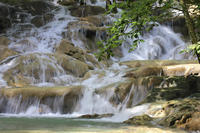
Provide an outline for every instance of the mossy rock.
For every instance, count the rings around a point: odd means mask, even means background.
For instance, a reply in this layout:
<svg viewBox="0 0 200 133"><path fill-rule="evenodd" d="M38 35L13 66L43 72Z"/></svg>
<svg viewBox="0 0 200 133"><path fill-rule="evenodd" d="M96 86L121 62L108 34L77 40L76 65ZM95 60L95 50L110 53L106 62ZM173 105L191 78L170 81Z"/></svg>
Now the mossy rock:
<svg viewBox="0 0 200 133"><path fill-rule="evenodd" d="M156 86L154 85L144 102L154 102L158 100L170 100L182 98L185 98L193 95L194 97L196 93L198 94L200 90L200 78L197 76L191 76L185 77L181 76L178 76L174 77L159 77L163 80L160 80L160 86L159 83L157 85L159 86ZM196 96L198 96L197 94Z"/></svg>
<svg viewBox="0 0 200 133"><path fill-rule="evenodd" d="M150 126L151 124L152 126L151 121L154 119L149 116L145 114L146 115L136 116L135 116L125 121L124 122L124 123L134 125L145 125Z"/></svg>
<svg viewBox="0 0 200 133"><path fill-rule="evenodd" d="M173 101L169 101L165 107L163 108L167 115L166 117L162 118L161 119L158 123L159 124L162 126L172 127L181 128L188 130L198 130L200 129L199 125L200 124L196 121L200 119L200 101L194 99L188 98L186 99Z"/></svg>

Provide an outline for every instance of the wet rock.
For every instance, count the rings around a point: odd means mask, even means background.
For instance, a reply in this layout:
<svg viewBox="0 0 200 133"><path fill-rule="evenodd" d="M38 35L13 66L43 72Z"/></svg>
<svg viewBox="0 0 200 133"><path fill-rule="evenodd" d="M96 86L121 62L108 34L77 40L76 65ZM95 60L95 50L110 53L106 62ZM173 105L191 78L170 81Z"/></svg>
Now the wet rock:
<svg viewBox="0 0 200 133"><path fill-rule="evenodd" d="M116 85L113 87L114 93L112 97L110 98L110 102L114 105L116 106L123 103L124 99L125 100L129 93L133 84L133 81L129 80L131 81L127 81L120 83L118 83L120 84L116 86ZM133 93L132 92L131 96L135 95ZM128 103L127 105L129 105Z"/></svg>
<svg viewBox="0 0 200 133"><path fill-rule="evenodd" d="M64 70L70 74L74 75L78 77L83 77L85 73L89 71L89 66L85 63L78 60L69 56L62 54L57 54L55 55L58 62L58 64L60 64L63 68Z"/></svg>
<svg viewBox="0 0 200 133"><path fill-rule="evenodd" d="M0 47L0 62L7 58L8 57L13 56L18 54L18 53L8 48L4 47Z"/></svg>
<svg viewBox="0 0 200 133"><path fill-rule="evenodd" d="M10 40L6 37L2 36L0 38L0 62L7 58L7 57L17 55L18 53L8 48L9 43L10 45Z"/></svg>
<svg viewBox="0 0 200 133"><path fill-rule="evenodd" d="M4 100L3 104L0 105L0 109L1 113L5 112L6 110L4 109L5 105L9 110L10 108L10 113L15 112L15 113L24 112L29 108L31 104L31 102L33 106L35 102L40 101L40 108L38 108L39 113L45 112L45 108L41 108L45 106L50 109L52 113L57 113L57 111L60 111L60 113L71 113L74 109L77 103L82 96L82 91L81 86L71 86L69 87L29 87L17 88L5 89L1 89L1 97L0 95L1 100ZM12 108L12 104L10 105L8 101L11 99L14 99L22 102L18 103L19 104L14 106L17 106L16 110ZM61 105L56 105L59 104Z"/></svg>
<svg viewBox="0 0 200 133"><path fill-rule="evenodd" d="M199 91L200 86L199 81L200 83L200 78L195 76L191 76L187 77L171 77L165 78L167 77L162 77L158 78L157 83L158 86L156 86L153 82L152 84L153 86L146 99L145 98L145 102L154 102L160 100L172 100L181 98L185 98L193 95L194 94L199 93L200 89Z"/></svg>
<svg viewBox="0 0 200 133"><path fill-rule="evenodd" d="M134 125L149 125L147 126L152 125L151 123L151 121L154 119L147 115L143 115L141 116L135 116L125 121L124 122L124 123Z"/></svg>
<svg viewBox="0 0 200 133"><path fill-rule="evenodd" d="M88 16L97 15L105 13L105 9L101 7L97 6L83 5L85 6L74 6L69 9L71 11L71 15L77 17L84 17Z"/></svg>
<svg viewBox="0 0 200 133"><path fill-rule="evenodd" d="M54 15L49 13L48 14L35 16L31 21L31 23L35 25L37 27L39 27L43 26L48 23L53 19Z"/></svg>
<svg viewBox="0 0 200 133"><path fill-rule="evenodd" d="M10 45L10 40L6 37L4 36L0 36L0 47L4 46L8 47L9 43Z"/></svg>
<svg viewBox="0 0 200 133"><path fill-rule="evenodd" d="M126 65L131 68L144 67L153 67L157 66L158 67L174 65L187 64L197 64L199 63L195 60L144 60L142 61L128 61L120 63L122 65Z"/></svg>
<svg viewBox="0 0 200 133"><path fill-rule="evenodd" d="M6 29L7 29L11 27L11 23L9 19L7 18L0 17L0 30L1 28L0 33L2 33L6 31Z"/></svg>
<svg viewBox="0 0 200 133"><path fill-rule="evenodd" d="M163 75L163 73L162 75L163 71L162 67L141 67L137 69L130 72L123 77L130 77L134 78L143 77L152 76L156 76Z"/></svg>
<svg viewBox="0 0 200 133"><path fill-rule="evenodd" d="M108 85L95 91L95 92L103 97L104 96L108 97L108 99L112 105L121 109L125 107L129 108L134 106L143 101L143 100L147 95L150 88L146 82L144 82L144 79L127 79L120 82L116 82ZM111 94L113 95L108 95Z"/></svg>
<svg viewBox="0 0 200 133"><path fill-rule="evenodd" d="M5 33L7 29L11 28L14 24L25 23L29 23L31 18L31 15L36 16L38 16L32 20L32 23L36 25L38 27L47 23L53 19L52 14L49 13L53 11L52 10L56 9L56 7L48 2L41 0L33 0L35 1L29 0L25 0L27 1L21 0L17 1L7 0L8 1L4 0L0 2L3 2L6 3L13 5L11 6L6 4L2 4L0 3L0 30L1 28L0 33ZM42 17L37 17L40 16Z"/></svg>
<svg viewBox="0 0 200 133"><path fill-rule="evenodd" d="M98 119L107 117L111 117L114 115L112 114L90 114L92 115L89 114L87 115L83 115L78 118L91 119Z"/></svg>
<svg viewBox="0 0 200 133"><path fill-rule="evenodd" d="M17 57L15 61L17 62L12 67L12 68L5 72L3 77L7 82L9 86L19 87L26 86L32 84L37 84L43 82L47 82L54 83L58 82L54 79L58 76L61 76L58 74L64 73L64 69L67 74L76 76L77 77L83 77L85 73L89 71L89 66L86 64L76 59L66 55L62 54L42 54L36 53L34 54L29 54Z"/></svg>
<svg viewBox="0 0 200 133"><path fill-rule="evenodd" d="M48 82L52 81L53 83L53 77L55 76L56 72L56 67L50 64L52 63L50 59L49 60L44 58L43 60L41 57L39 57L43 55L34 54L30 54L28 55L21 56L16 59L16 64L10 69L4 73L4 78L9 86L20 87L26 86L33 83L38 83L42 82L43 78ZM44 74L44 77L41 75ZM42 68L46 68L45 70Z"/></svg>
<svg viewBox="0 0 200 133"><path fill-rule="evenodd" d="M84 51L78 47L75 47L74 44L66 40L62 40L58 47L56 48L56 52L68 55L73 57L81 61L84 61L84 56L83 58L84 52Z"/></svg>
<svg viewBox="0 0 200 133"><path fill-rule="evenodd" d="M21 40L17 42L11 46L11 49L18 52L24 52L22 53L26 52L30 51L30 52L36 49L37 49L36 43L35 45L33 42L32 42L28 40Z"/></svg>
<svg viewBox="0 0 200 133"><path fill-rule="evenodd" d="M6 29L10 28L11 26L11 22L9 18L8 19L9 13L9 8L5 5L0 3L0 33L2 33L6 31Z"/></svg>
<svg viewBox="0 0 200 133"><path fill-rule="evenodd" d="M73 44L70 42L66 40L62 40L60 44L59 45L58 47L57 45L56 52L58 53L65 54L74 58L88 64L89 65L93 65L90 67L94 66L95 67L99 67L99 64L95 58L95 57L89 54L85 51L79 48L80 47L75 47L74 44ZM91 63L88 63L89 62Z"/></svg>
<svg viewBox="0 0 200 133"><path fill-rule="evenodd" d="M173 30L177 33L181 33L184 37L188 37L189 36L188 33L188 28L187 28L184 16L177 16L179 17L175 17L171 19L164 22L164 24L171 26Z"/></svg>
<svg viewBox="0 0 200 133"><path fill-rule="evenodd" d="M7 29L11 27L11 23L9 18L7 18L8 14L8 8L7 7L0 4L0 30L1 28L0 33L2 33L6 31L6 29Z"/></svg>
<svg viewBox="0 0 200 133"><path fill-rule="evenodd" d="M58 3L65 6L68 6L77 4L77 0L59 0Z"/></svg>
<svg viewBox="0 0 200 133"><path fill-rule="evenodd" d="M67 27L67 32L63 33L64 38L73 42L79 42L80 47L90 50L95 51L97 48L96 41L102 36L104 36L106 29L105 27L97 27L93 24L86 21L76 21L74 22L70 22Z"/></svg>
<svg viewBox="0 0 200 133"><path fill-rule="evenodd" d="M25 10L32 14L33 16L38 15L42 15L46 13L51 12L54 8L55 10L55 6L54 5L49 3L42 0L36 0L34 1L27 1L22 3L21 7Z"/></svg>
<svg viewBox="0 0 200 133"><path fill-rule="evenodd" d="M195 75L199 75L200 73L200 65L195 63L194 61L150 61L133 61L129 62L125 62L120 64L126 65L133 69L126 74L125 77L130 77L134 78L152 76L182 76ZM192 64L189 64L190 63Z"/></svg>
<svg viewBox="0 0 200 133"><path fill-rule="evenodd" d="M95 15L93 16L82 17L78 19L81 21L86 21L93 24L98 27L105 26L105 25L109 25L111 21L109 18L103 15Z"/></svg>

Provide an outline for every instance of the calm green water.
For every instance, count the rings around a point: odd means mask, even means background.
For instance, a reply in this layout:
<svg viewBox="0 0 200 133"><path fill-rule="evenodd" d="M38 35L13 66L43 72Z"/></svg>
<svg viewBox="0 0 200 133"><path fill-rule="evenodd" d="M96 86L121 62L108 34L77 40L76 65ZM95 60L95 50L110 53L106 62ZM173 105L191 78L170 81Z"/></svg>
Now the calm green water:
<svg viewBox="0 0 200 133"><path fill-rule="evenodd" d="M107 122L100 122L88 120L75 119L63 118L33 118L19 117L21 118L13 117L0 117L0 133L184 133L183 131L164 129L146 127L142 126L140 127L128 126L124 124Z"/></svg>
<svg viewBox="0 0 200 133"><path fill-rule="evenodd" d="M38 131L58 132L64 132L68 133L73 132L98 132L107 131L119 128L125 125L117 123L100 122L77 119L59 118L29 118L21 117L23 118L9 117L0 117L0 133L6 132L4 133L15 131L13 132L28 131Z"/></svg>

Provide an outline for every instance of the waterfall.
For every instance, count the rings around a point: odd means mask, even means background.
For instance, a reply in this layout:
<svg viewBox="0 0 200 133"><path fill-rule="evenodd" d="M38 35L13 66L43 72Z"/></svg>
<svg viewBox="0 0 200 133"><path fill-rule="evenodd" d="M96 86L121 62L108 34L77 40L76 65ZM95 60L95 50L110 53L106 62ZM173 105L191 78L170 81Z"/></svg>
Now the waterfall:
<svg viewBox="0 0 200 133"><path fill-rule="evenodd" d="M64 7L57 4L57 0L53 0L53 4L58 8L50 12L54 14L53 20L39 28L30 23L33 16L28 13L26 22L15 24L14 27L7 31L6 35L11 39L11 42L9 48L19 53L20 54L4 63L0 64L0 88L9 87L3 77L6 72L20 64L17 61L23 60L21 62L28 71L24 70L25 78L31 79L31 83L28 85L41 87L48 86L46 87L59 86L75 86L79 85L82 86L83 92L82 96L79 100L73 112L63 112L65 94L57 96L51 96L43 101L38 97L31 97L25 100L24 100L22 95L18 95L14 97L7 98L0 95L0 112L5 113L27 115L42 115L49 114L57 116L68 116L66 117L78 116L88 114L107 114L109 113L114 114L113 117L104 120L120 122L127 119L132 116L144 113L144 112L149 106L145 104L140 106L134 107L145 98L148 88L141 85L132 85L126 97L117 106L111 103L110 101L118 84L126 80L124 76L129 69L129 68L114 62L113 65L108 68L98 68L96 67L89 71L92 75L88 78L84 79L86 77L77 77L71 74L71 71L66 72L63 67L54 56L56 48L62 40L64 38L72 42L77 47L86 50L90 50L88 45L92 45L91 47L95 49L94 41L99 40L105 36L105 32L102 32L108 22L109 24L114 19L109 16L105 17L105 22L101 23L104 27L97 27L93 24L82 23L81 27L78 23L73 22L80 22L80 18L71 15L68 7ZM181 39L181 35L173 32L171 28L163 25L159 25L150 32L141 37L145 42L140 44L136 50L130 53L128 51L128 45L134 40L127 39L121 48L122 56L119 61L138 60L167 59L188 59L183 55L179 54L178 51L186 46L186 43ZM97 0L96 4L86 0L88 5L105 7L105 2L101 0ZM100 30L98 31L89 33L95 38L85 39L86 33L83 29L88 27L89 31ZM70 57L69 61L78 61L75 59ZM130 108L126 108L131 101ZM28 27L28 28L21 31L23 27ZM107 87L107 91L102 90ZM28 70L32 70L30 74ZM15 75L17 72L13 71ZM99 92L104 91L103 93Z"/></svg>
<svg viewBox="0 0 200 133"><path fill-rule="evenodd" d="M170 27L169 27L161 25L154 27L153 30L149 33L148 33L141 37L144 41L144 42L139 44L137 48L132 52L128 52L128 45L134 40L129 39L123 44L122 49L124 57L122 57L121 61L134 60L144 60L163 59L174 59L178 60L183 59L187 59L184 55L179 53L181 50L185 48L186 44L181 38L181 34L175 33L173 31Z"/></svg>

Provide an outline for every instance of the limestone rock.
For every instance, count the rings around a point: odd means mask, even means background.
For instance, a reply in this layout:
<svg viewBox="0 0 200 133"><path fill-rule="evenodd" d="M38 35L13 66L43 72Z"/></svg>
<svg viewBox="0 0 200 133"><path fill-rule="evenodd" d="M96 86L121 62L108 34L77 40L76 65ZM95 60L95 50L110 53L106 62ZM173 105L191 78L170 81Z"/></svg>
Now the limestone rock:
<svg viewBox="0 0 200 133"><path fill-rule="evenodd" d="M92 67L93 66L95 67L99 67L99 64L95 58L95 57L89 54L85 51L79 48L80 47L75 47L74 44L73 44L70 42L66 40L62 40L60 44L59 45L58 47L57 45L56 52L59 53L64 54L72 57L82 62L86 63L90 66L91 69ZM89 61L90 63L90 64L88 63ZM92 66L91 66L89 65L92 65Z"/></svg>
<svg viewBox="0 0 200 133"><path fill-rule="evenodd" d="M192 74L193 75L195 74L200 76L200 65L198 64L184 64L180 65L172 65L163 67L164 75L169 76L187 76Z"/></svg>
<svg viewBox="0 0 200 133"><path fill-rule="evenodd" d="M5 108L5 107L10 108L8 101L11 97L12 99L19 98L20 94L22 98L21 101L18 106L19 106L17 113L20 111L26 111L27 109L30 105L30 103L33 103L35 99L35 101L39 100L41 106L44 105L51 109L54 113L59 110L54 109L57 107L54 104L54 102L59 102L54 100L60 98L61 102L60 109L59 111L62 111L59 113L71 113L74 109L75 108L77 103L82 96L82 87L80 86L73 86L65 87L67 86L63 87L29 87L17 88L5 89L1 89L1 99L4 100L3 104L0 105L0 112L2 113L6 111ZM41 111L40 111L41 113L43 112Z"/></svg>
<svg viewBox="0 0 200 133"><path fill-rule="evenodd" d="M141 67L137 69L132 71L125 75L125 77L130 77L134 78L143 77L152 76L156 76L163 75L163 73L162 75L163 71L162 67Z"/></svg>
<svg viewBox="0 0 200 133"><path fill-rule="evenodd" d="M66 55L60 54L56 54L55 57L56 55L56 59L57 59L59 64L63 67L65 71L78 77L83 77L86 72L89 71L89 66L85 63L71 57Z"/></svg>

